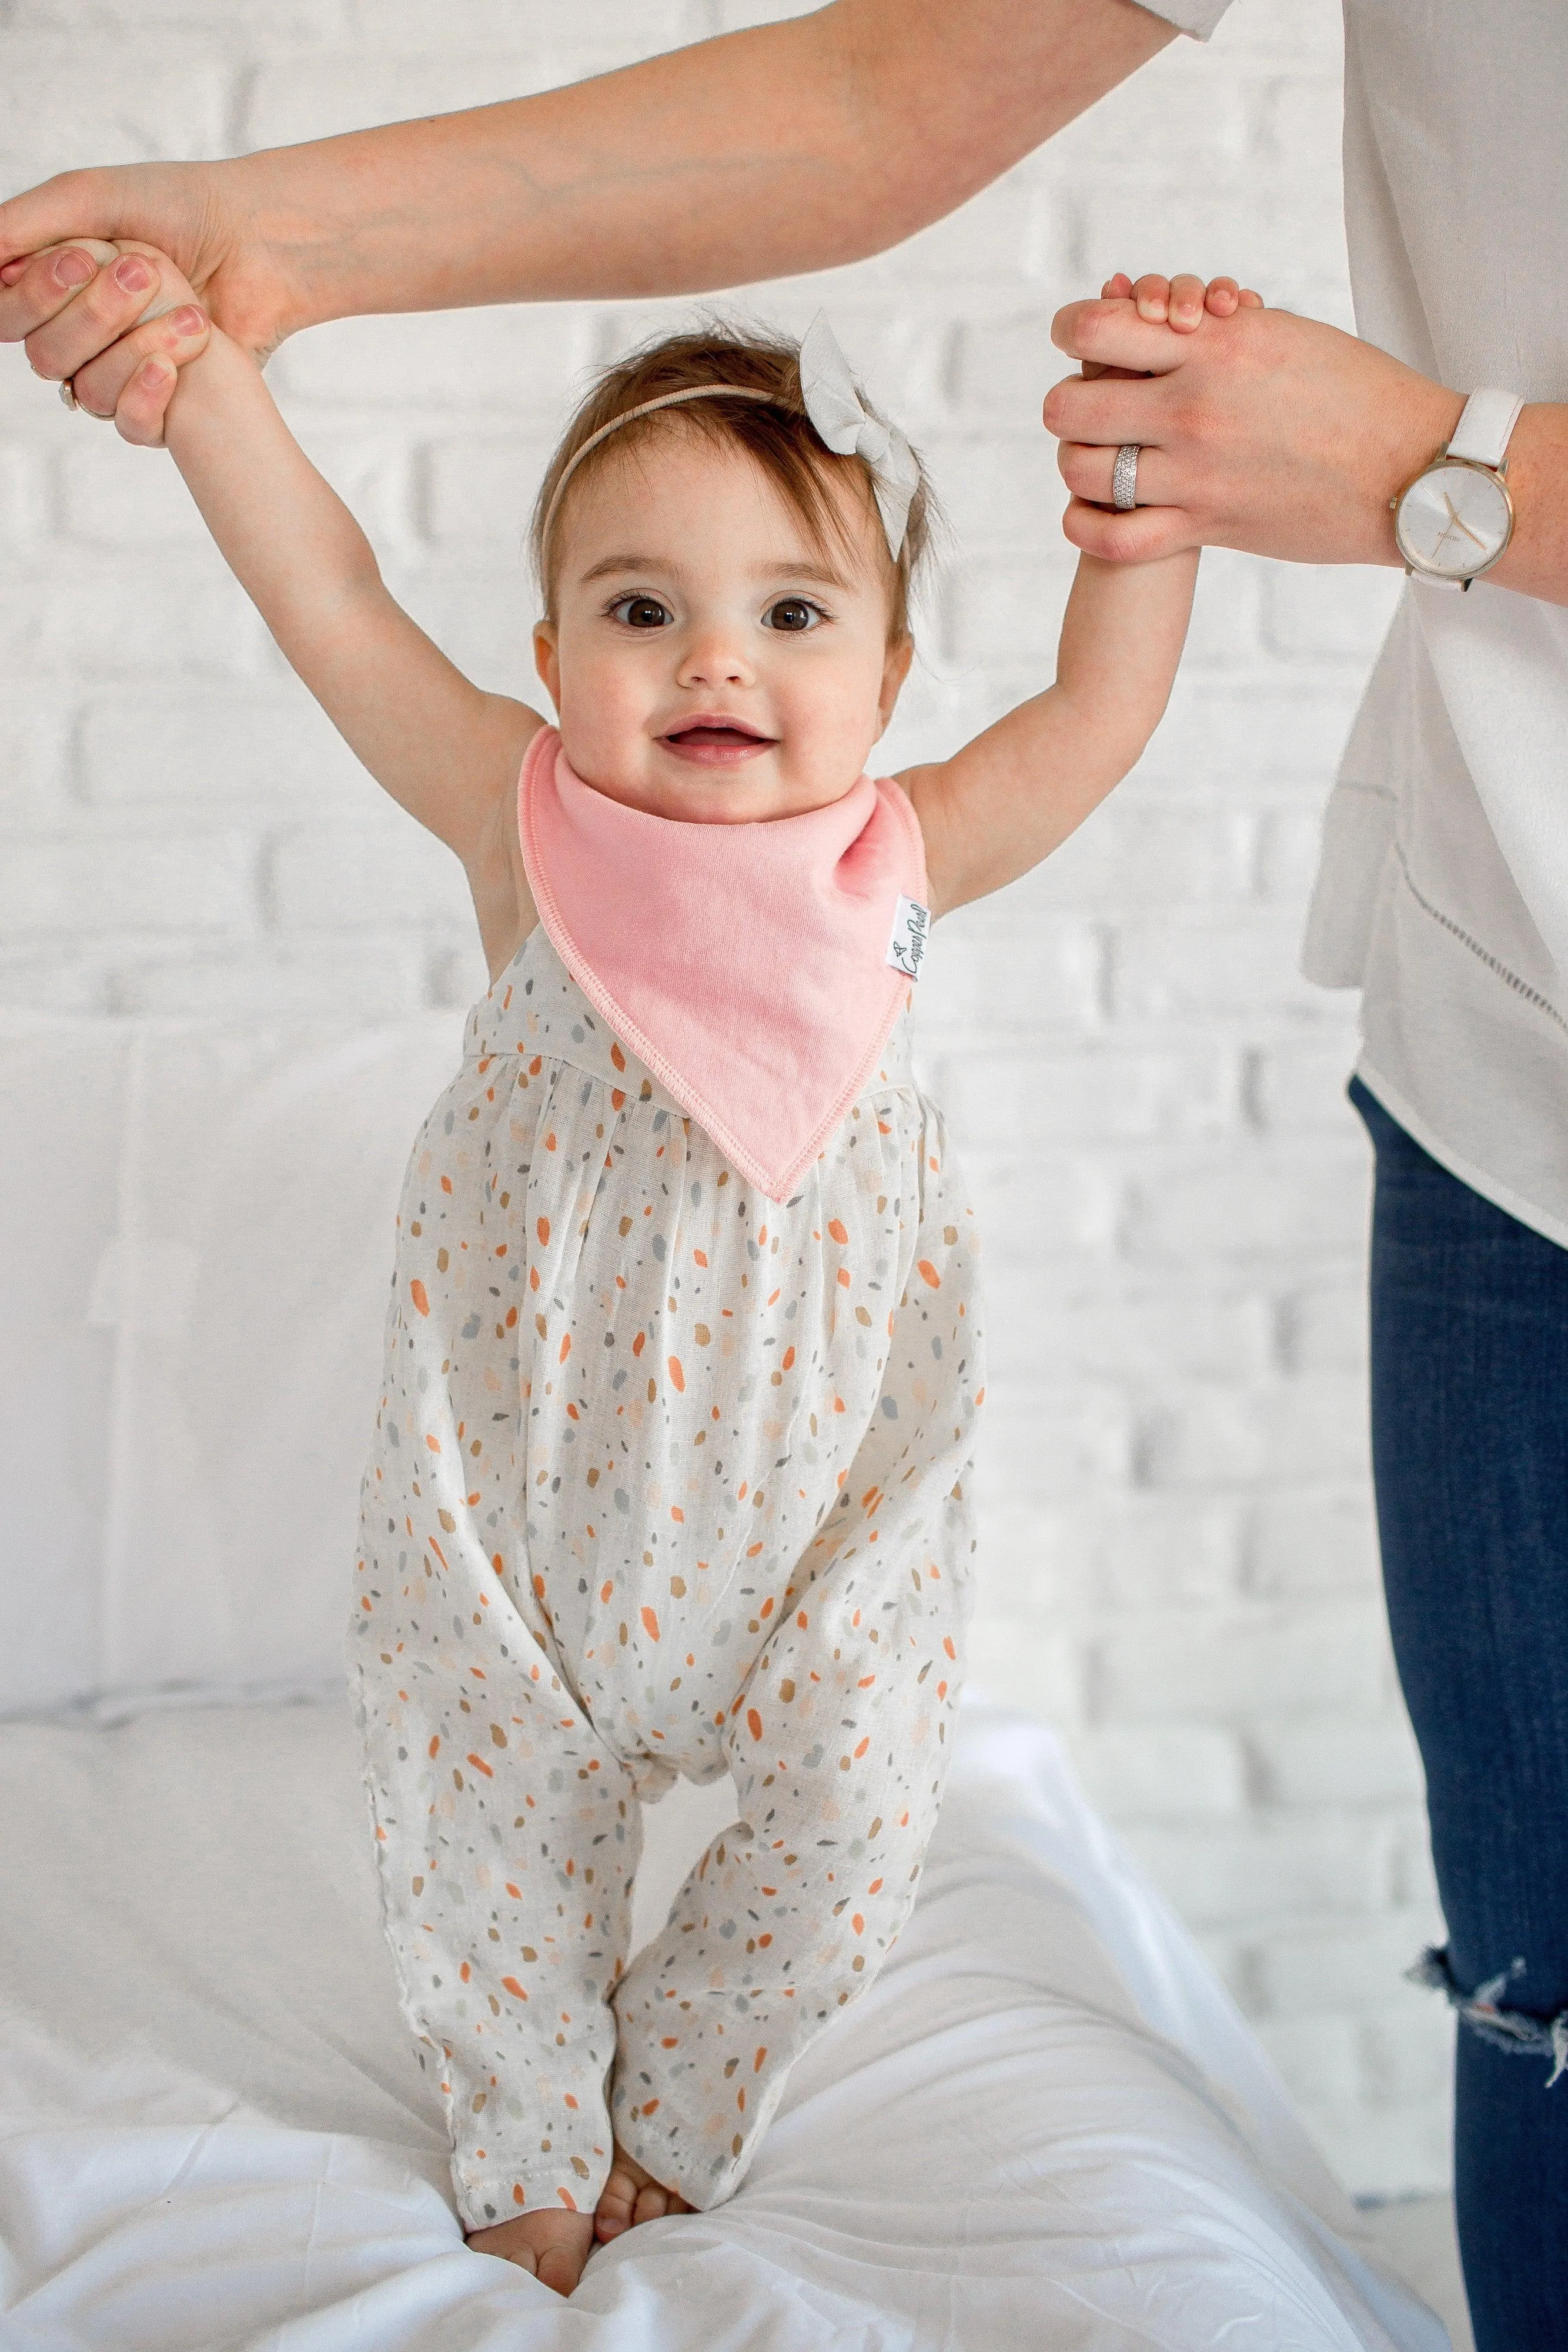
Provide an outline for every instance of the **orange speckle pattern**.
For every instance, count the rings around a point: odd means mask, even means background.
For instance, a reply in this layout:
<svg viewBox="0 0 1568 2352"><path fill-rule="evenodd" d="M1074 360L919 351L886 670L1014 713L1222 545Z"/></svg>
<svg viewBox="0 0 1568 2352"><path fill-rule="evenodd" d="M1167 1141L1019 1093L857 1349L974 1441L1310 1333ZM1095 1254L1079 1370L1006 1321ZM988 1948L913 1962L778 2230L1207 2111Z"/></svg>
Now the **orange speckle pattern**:
<svg viewBox="0 0 1568 2352"><path fill-rule="evenodd" d="M975 1228L939 1116L914 1084L905 1015L872 1081L788 1203L756 1193L601 1024L538 930L470 1016L462 1070L426 1119L408 1167L355 1594L355 1652L385 1919L420 2054L446 2105L459 2209L471 2230L519 2210L592 2210L615 2137L698 2209L722 2201L743 2177L789 2067L873 1977L908 1913L951 1749L973 1542L967 1488L980 1379ZM712 1844L655 1942L632 1961L628 1933L643 1792L728 1768L737 1784L738 1821Z"/></svg>

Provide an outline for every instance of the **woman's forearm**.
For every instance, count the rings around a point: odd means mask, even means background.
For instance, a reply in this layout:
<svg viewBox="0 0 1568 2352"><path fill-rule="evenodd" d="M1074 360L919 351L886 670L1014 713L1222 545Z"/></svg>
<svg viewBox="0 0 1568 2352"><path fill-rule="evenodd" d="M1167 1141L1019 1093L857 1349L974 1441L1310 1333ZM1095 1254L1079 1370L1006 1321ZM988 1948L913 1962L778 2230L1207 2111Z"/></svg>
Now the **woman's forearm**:
<svg viewBox="0 0 1568 2352"><path fill-rule="evenodd" d="M1531 404L1522 411L1509 445L1507 476L1515 512L1515 529L1505 554L1478 584L1503 587L1554 604L1568 604L1568 404Z"/></svg>
<svg viewBox="0 0 1568 2352"><path fill-rule="evenodd" d="M1171 26L1124 0L840 0L815 14L723 37L540 96L258 155L234 167L246 212L275 254L285 254L308 317L532 299L633 296L699 289L839 264L894 244L966 199L1124 78L1173 36Z"/></svg>
<svg viewBox="0 0 1568 2352"><path fill-rule="evenodd" d="M208 165L156 165L68 173L0 207L0 262L80 235L143 239L172 256L231 336L262 353L294 329L336 316L527 299L632 296L700 289L837 264L886 247L952 209L1092 102L1174 37L1170 25L1125 0L838 0L813 15L727 36L557 91ZM29 289L0 296L0 334L28 331L37 319Z"/></svg>

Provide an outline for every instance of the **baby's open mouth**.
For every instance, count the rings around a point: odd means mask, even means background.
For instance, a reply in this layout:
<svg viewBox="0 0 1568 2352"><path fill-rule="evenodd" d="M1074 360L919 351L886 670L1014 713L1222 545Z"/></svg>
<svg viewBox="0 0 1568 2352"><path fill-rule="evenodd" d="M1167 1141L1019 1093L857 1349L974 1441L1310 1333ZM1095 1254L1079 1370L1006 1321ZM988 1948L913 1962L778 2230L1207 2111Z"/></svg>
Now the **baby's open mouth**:
<svg viewBox="0 0 1568 2352"><path fill-rule="evenodd" d="M669 742L689 747L723 745L739 748L760 748L772 740L734 725L700 722L684 729L671 731L664 740Z"/></svg>
<svg viewBox="0 0 1568 2352"><path fill-rule="evenodd" d="M716 718L694 721L666 733L661 740L672 751L683 758L708 764L727 764L752 757L772 747L775 740L736 721Z"/></svg>

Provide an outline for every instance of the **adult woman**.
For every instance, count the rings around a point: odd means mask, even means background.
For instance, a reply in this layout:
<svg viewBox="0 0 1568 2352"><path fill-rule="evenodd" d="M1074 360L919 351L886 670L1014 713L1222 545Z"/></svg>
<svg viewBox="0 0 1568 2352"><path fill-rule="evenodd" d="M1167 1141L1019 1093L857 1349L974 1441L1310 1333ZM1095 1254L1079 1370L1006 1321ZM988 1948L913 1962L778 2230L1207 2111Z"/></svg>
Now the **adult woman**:
<svg viewBox="0 0 1568 2352"><path fill-rule="evenodd" d="M1458 2187L1467 2274L1482 2347L1547 2343L1568 2300L1568 2084L1542 2095L1568 2033L1568 1895L1561 1856L1568 1792L1568 801L1557 774L1568 706L1568 391L1556 144L1568 98L1568 25L1542 0L1492 0L1482 27L1462 0L1347 0L1347 210L1364 343L1277 312L1205 317L1195 280L1061 313L1056 336L1071 358L1146 376L1067 380L1046 404L1070 488L1069 536L1111 554L1218 542L1300 562L1398 562L1391 500L1430 465L1478 386L1524 396L1506 449L1513 529L1475 593L1413 586L1371 688L1332 811L1308 956L1319 978L1364 988L1366 1036L1358 1097L1379 1150L1374 1266L1375 1413L1380 1511L1396 1649L1427 1766L1437 1859L1452 1941L1439 1969L1474 2028L1460 2039ZM0 209L0 260L77 236L141 236L174 253L229 331L261 350L302 323L351 310L546 296L670 291L847 259L896 240L980 186L1183 30L1210 30L1225 0L841 0L817 16L714 42L564 93L219 166L71 175ZM141 318L156 297L151 273L66 248L1 272L0 330L133 439L156 440L173 369L203 339ZM1137 449L1137 512L1113 509L1117 449ZM423 220L408 218L402 190L427 191Z"/></svg>

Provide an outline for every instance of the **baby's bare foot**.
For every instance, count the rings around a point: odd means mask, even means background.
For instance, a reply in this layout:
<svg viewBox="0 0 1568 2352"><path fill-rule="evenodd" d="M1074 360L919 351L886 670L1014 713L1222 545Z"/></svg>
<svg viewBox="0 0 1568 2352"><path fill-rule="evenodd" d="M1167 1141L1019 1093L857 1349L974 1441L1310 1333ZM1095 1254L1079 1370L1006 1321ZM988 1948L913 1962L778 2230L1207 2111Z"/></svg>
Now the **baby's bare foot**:
<svg viewBox="0 0 1568 2352"><path fill-rule="evenodd" d="M469 2233L467 2242L472 2248L516 2263L562 2296L569 2296L577 2285L593 2242L593 2217L572 2211L541 2209L538 2212L518 2216L496 2226Z"/></svg>
<svg viewBox="0 0 1568 2352"><path fill-rule="evenodd" d="M594 2219L595 2234L601 2242L609 2242L634 2225L668 2215L689 2213L693 2210L680 2195L659 2183L616 2142L614 2148L612 2171L600 2198Z"/></svg>

